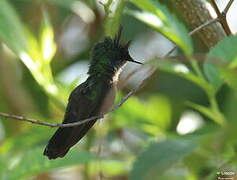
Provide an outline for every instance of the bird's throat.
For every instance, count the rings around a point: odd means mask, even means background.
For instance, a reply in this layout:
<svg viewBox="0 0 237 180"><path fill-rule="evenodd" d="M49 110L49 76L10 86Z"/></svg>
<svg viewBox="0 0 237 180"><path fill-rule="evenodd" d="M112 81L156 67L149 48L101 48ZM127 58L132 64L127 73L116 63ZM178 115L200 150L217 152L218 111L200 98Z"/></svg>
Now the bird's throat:
<svg viewBox="0 0 237 180"><path fill-rule="evenodd" d="M121 68L104 68L103 70L97 69L94 71L89 71L89 73L90 77L97 81L104 81L112 83L117 83L117 82L119 78L119 76L122 70L122 66Z"/></svg>

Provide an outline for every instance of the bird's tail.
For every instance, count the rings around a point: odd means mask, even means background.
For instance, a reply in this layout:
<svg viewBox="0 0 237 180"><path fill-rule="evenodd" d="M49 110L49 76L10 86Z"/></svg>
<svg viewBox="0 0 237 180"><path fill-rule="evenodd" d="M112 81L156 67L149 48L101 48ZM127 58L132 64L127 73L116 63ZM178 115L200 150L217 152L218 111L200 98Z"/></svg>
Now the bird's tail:
<svg viewBox="0 0 237 180"><path fill-rule="evenodd" d="M49 141L49 142L44 151L44 155L48 157L50 159L55 159L59 157L61 158L65 156L71 147L77 143L88 131L94 124L96 121L97 120L93 120L78 126L73 127L59 128L52 137Z"/></svg>

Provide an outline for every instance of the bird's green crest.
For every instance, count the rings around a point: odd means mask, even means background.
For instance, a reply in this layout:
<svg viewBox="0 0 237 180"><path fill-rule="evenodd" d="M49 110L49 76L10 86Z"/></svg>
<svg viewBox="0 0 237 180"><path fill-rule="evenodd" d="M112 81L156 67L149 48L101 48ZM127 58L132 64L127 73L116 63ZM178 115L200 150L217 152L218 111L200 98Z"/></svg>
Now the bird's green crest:
<svg viewBox="0 0 237 180"><path fill-rule="evenodd" d="M121 27L118 33L113 40L111 37L107 37L101 42L97 43L94 47L92 51L92 58L90 67L89 72L89 74L93 74L95 72L100 71L107 71L105 70L115 71L125 64L128 61L135 62L140 64L142 64L138 62L133 60L129 53L128 49L131 41L125 42L127 43L122 43L120 39L121 39L122 28Z"/></svg>

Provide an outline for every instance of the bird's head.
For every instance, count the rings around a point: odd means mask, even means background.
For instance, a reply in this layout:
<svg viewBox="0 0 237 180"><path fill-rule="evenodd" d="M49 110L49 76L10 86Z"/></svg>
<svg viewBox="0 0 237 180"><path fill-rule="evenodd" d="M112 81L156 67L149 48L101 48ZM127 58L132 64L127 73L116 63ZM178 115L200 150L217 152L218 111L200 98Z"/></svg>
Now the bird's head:
<svg viewBox="0 0 237 180"><path fill-rule="evenodd" d="M121 68L127 61L136 63L141 64L143 64L142 63L135 61L130 55L128 49L130 44L130 40L126 43L121 43L120 41L122 28L121 30L121 27L118 33L115 37L114 39L107 37L103 41L96 44L93 49L92 54L92 60L89 72L90 75L90 71L98 70L100 71L109 70L113 70L115 71Z"/></svg>

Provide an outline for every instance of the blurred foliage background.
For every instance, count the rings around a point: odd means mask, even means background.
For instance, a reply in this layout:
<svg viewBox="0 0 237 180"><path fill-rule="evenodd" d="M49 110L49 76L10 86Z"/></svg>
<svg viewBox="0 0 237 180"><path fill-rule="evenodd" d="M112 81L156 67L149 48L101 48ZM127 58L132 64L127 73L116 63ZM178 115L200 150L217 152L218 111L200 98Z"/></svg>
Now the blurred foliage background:
<svg viewBox="0 0 237 180"><path fill-rule="evenodd" d="M129 64L125 67L120 79L117 103L132 88L136 87L145 78L149 75L152 67L153 74L145 83L144 87L126 101L124 105L97 122L93 129L63 159L49 160L43 156L43 150L49 138L56 129L17 121L0 117L0 179L38 179L42 180L55 179L114 179L149 180L153 179L178 180L215 179L217 171L232 171L237 172L236 154L237 146L236 135L237 79L236 69L237 63L237 36L227 37L210 49L204 45L197 35L192 38L187 34L190 29L189 24L184 22L180 13L174 8L170 2L162 0L110 0L106 1L84 0L0 0L0 112L19 115L43 121L61 123L68 96L75 87L86 79L91 50L94 44L107 36L114 36L121 24L124 29L122 36L123 40L132 40L130 51L132 57L138 61L145 62L144 66ZM228 15L228 22L233 33L237 31L237 25L233 17L236 1ZM162 58L175 44L179 47L171 54L179 58ZM228 2L219 0L219 4L222 8Z"/></svg>

